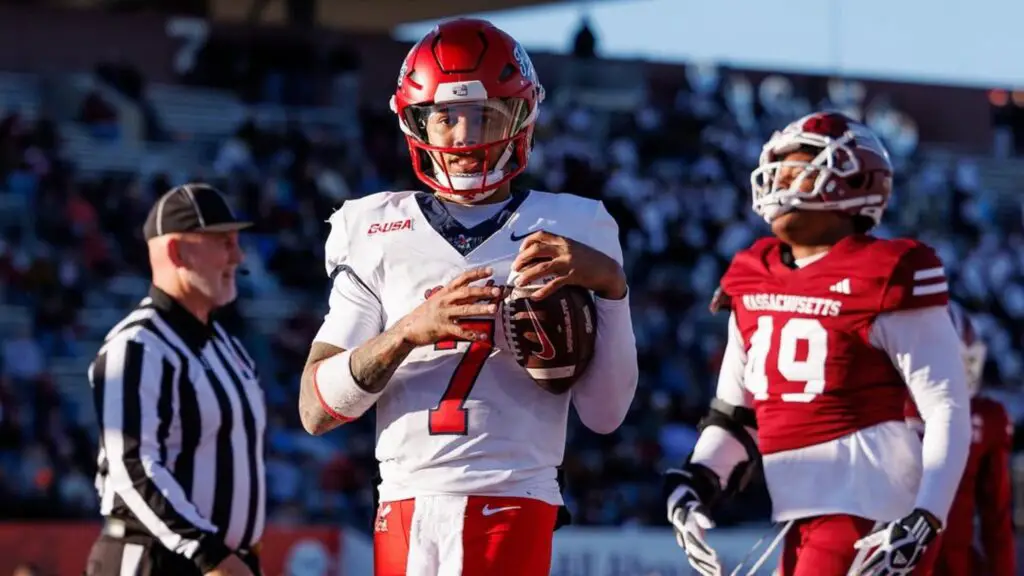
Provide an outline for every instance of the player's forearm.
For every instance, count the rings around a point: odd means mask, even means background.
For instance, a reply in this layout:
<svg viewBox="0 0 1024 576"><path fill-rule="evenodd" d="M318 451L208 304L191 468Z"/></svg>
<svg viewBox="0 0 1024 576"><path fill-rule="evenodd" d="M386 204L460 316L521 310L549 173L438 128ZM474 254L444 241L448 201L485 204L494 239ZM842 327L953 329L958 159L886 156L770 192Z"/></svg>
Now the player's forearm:
<svg viewBox="0 0 1024 576"><path fill-rule="evenodd" d="M572 389L573 402L582 422L590 429L598 433L605 434L613 432L624 420L635 394L639 375L635 338L632 327L628 298L616 300L596 300L598 333L593 359L586 372Z"/></svg>
<svg viewBox="0 0 1024 576"><path fill-rule="evenodd" d="M322 405L317 389L316 372L321 363L330 358L345 353L344 349L322 342L314 341L300 380L299 409L300 419L305 430L311 434L319 435L327 432L343 423L343 421L335 418Z"/></svg>
<svg viewBox="0 0 1024 576"><path fill-rule="evenodd" d="M965 381L966 375L959 351L961 343L949 317L948 310L945 305L885 314L876 318L870 337L872 344L885 351L900 372L910 391L924 425L922 464L923 474L915 506L931 513L944 524L955 495L967 461L971 442L970 399Z"/></svg>
<svg viewBox="0 0 1024 576"><path fill-rule="evenodd" d="M923 475L917 499L916 506L932 513L944 524L968 459L971 439L971 428L969 408L965 402L961 404L950 402L943 405L932 407L929 414L924 417L924 436L922 444L923 464Z"/></svg>
<svg viewBox="0 0 1024 576"><path fill-rule="evenodd" d="M415 348L403 339L397 326L386 331L353 350L350 361L350 368L352 377L357 385L363 390L371 394L378 394L382 392L399 366Z"/></svg>
<svg viewBox="0 0 1024 576"><path fill-rule="evenodd" d="M305 429L312 434L322 434L344 423L358 418L375 403L398 367L413 348L403 340L395 328L382 333L350 351L315 342L301 380L300 401L300 415ZM329 349L327 353L317 353L318 349Z"/></svg>
<svg viewBox="0 0 1024 576"><path fill-rule="evenodd" d="M728 420L734 421L735 425L709 418L708 422L719 421L703 428L690 459L691 463L703 465L716 473L724 489L737 466L758 456L757 452L758 440L755 415L751 407L752 400L743 383L746 361L745 346L734 313L729 317L727 345L723 355L716 390L716 400L737 413ZM716 416L716 412L722 413L713 402L708 417ZM749 440L747 447L739 438L744 433Z"/></svg>
<svg viewBox="0 0 1024 576"><path fill-rule="evenodd" d="M709 426L700 435L690 458L691 463L703 465L713 471L718 475L721 486L724 489L733 472L739 464L749 460L749 456L745 447L732 433L718 426ZM756 439L756 431L748 428L746 432Z"/></svg>
<svg viewBox="0 0 1024 576"><path fill-rule="evenodd" d="M952 355L948 358L933 358L926 362L915 363L913 357L924 359L924 352L904 356L904 373L923 421L922 458L923 472L915 506L931 513L945 525L948 513L956 494L969 454L972 436L970 410L970 401L963 378L962 364L959 358ZM949 349L939 346L938 350Z"/></svg>

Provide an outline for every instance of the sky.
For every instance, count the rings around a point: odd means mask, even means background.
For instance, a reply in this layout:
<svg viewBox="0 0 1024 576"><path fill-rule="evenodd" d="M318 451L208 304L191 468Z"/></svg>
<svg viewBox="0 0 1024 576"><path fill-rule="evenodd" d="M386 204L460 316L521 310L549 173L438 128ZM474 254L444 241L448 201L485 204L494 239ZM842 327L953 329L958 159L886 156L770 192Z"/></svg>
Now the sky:
<svg viewBox="0 0 1024 576"><path fill-rule="evenodd" d="M582 14L588 13L598 39L598 51L605 57L639 57L653 60L714 62L744 67L826 73L838 72L852 76L986 87L1024 88L1024 0L601 0L586 2L565 2L555 6L480 14L519 39L528 50L567 52ZM396 28L396 37L415 41L436 23L432 21Z"/></svg>

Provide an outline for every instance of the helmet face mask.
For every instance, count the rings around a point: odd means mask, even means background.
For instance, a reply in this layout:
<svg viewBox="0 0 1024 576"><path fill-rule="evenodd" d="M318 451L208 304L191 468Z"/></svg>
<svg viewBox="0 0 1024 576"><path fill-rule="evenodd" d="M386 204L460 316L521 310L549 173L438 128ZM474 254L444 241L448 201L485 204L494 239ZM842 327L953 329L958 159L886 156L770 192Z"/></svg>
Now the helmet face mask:
<svg viewBox="0 0 1024 576"><path fill-rule="evenodd" d="M525 146L523 129L530 114L527 100L520 98L492 98L479 101L451 102L412 105L405 108L401 124L405 133L415 144L411 144L414 165L431 187L437 190L451 189L459 191L489 190L506 180L504 175L524 164L523 154L516 154Z"/></svg>
<svg viewBox="0 0 1024 576"><path fill-rule="evenodd" d="M464 202L481 201L525 170L528 161L534 125L544 93L529 58L518 42L486 21L474 19L459 19L440 24L413 47L403 64L391 104L406 138L417 177L443 197Z"/></svg>
<svg viewBox="0 0 1024 576"><path fill-rule="evenodd" d="M869 217L877 226L890 197L893 170L888 153L878 138L865 126L839 113L818 113L799 119L773 135L763 148L758 167L750 174L754 211L769 222L792 209L842 212Z"/></svg>

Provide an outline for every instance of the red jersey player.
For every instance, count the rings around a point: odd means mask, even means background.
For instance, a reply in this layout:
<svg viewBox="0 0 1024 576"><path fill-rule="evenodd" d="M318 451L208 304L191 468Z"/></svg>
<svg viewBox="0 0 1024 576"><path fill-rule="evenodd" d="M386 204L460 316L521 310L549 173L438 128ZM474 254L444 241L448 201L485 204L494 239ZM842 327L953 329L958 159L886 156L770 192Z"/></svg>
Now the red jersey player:
<svg viewBox="0 0 1024 576"><path fill-rule="evenodd" d="M867 127L839 113L815 113L794 122L768 140L752 178L755 211L769 222L774 235L737 254L722 280L721 296L730 302L729 338L714 400L693 453L681 469L667 472L668 516L692 565L707 576L722 573L717 557L704 538L704 530L713 525L707 510L742 485L759 462L763 467L776 521L786 524L780 572L784 576L928 573L927 546L942 528L966 460L970 437L968 399L957 336L946 309L948 289L942 264L931 248L912 240L882 240L866 234L879 222L890 195L893 168L882 144ZM908 390L924 414L926 433L922 442L903 420Z"/></svg>
<svg viewBox="0 0 1024 576"><path fill-rule="evenodd" d="M967 314L957 304L950 302L950 312L962 343L962 355L967 374L967 384L971 399L972 440L968 461L939 544L939 555L936 561L935 576L957 576L967 574L978 576L1010 576L1016 574L1016 564L1012 509L1010 462L1013 428L1005 409L995 400L977 395L980 389L987 348L979 338ZM977 514L981 531L982 566L975 565L974 527ZM909 406L908 422L917 430L923 430L923 424L912 402Z"/></svg>
<svg viewBox="0 0 1024 576"><path fill-rule="evenodd" d="M494 575L547 576L550 571L553 530L562 500L555 470L562 462L570 403L586 426L600 433L612 433L624 419L637 385L637 359L617 225L600 202L569 194L513 189L509 183L528 166L535 122L544 93L528 56L517 41L484 20L460 19L438 25L411 49L401 67L392 106L409 146L415 173L433 192L391 191L349 201L330 217L331 232L326 244L326 268L332 280L330 309L314 341L301 381L300 411L305 429L319 435L376 407L376 455L380 466L379 505L374 530L376 576ZM495 303L501 285L526 284L549 279L532 297L541 299L565 283L592 290L597 312L597 340L592 362L568 394L553 395L534 383L504 342Z"/></svg>

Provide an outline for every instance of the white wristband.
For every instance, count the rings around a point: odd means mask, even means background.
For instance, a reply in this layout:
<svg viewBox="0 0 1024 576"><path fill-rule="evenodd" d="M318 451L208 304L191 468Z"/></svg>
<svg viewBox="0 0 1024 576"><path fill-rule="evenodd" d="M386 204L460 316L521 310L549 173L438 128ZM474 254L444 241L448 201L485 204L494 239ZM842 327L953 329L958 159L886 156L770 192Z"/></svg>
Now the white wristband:
<svg viewBox="0 0 1024 576"><path fill-rule="evenodd" d="M323 409L334 418L343 422L351 421L362 415L374 404L381 394L368 392L359 387L353 377L350 366L351 350L346 350L319 363L314 373L313 382L317 396Z"/></svg>

